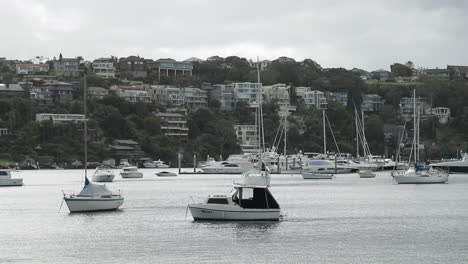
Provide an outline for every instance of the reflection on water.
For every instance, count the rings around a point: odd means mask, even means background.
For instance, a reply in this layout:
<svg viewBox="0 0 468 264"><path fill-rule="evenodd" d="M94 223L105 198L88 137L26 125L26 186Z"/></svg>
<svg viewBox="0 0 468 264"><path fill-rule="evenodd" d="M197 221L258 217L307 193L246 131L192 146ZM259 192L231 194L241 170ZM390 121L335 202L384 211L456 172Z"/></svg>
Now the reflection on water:
<svg viewBox="0 0 468 264"><path fill-rule="evenodd" d="M378 172L376 179L361 179L356 175L338 175L336 179L322 181L304 180L298 175L273 175L271 190L281 207L284 218L278 222L230 222L194 221L186 210L191 196L195 200L201 200L210 194L224 194L229 192L236 175L183 175L169 179L155 176L156 169L146 169L143 179L121 180L117 173L116 181L106 185L114 190L121 189L126 200L119 211L69 214L66 204L57 214L62 198L61 190L81 190L83 183L83 172L78 170L42 171L25 171L19 176L24 178L25 186L17 188L0 188L0 262L27 263L188 263L202 262L207 263L450 263L463 263L468 259L468 212L465 208L468 201L468 175L450 175L449 184L437 185L394 185L387 173Z"/></svg>

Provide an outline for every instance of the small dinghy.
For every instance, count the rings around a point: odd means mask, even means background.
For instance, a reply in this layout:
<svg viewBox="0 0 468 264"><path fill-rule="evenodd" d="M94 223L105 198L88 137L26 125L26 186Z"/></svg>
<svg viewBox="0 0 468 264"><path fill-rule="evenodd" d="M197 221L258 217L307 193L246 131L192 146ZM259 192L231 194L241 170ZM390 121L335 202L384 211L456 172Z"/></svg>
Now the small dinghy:
<svg viewBox="0 0 468 264"><path fill-rule="evenodd" d="M323 173L307 172L302 172L302 175L303 179L331 179L335 176L332 174Z"/></svg>
<svg viewBox="0 0 468 264"><path fill-rule="evenodd" d="M157 176L162 177L172 177L179 176L175 173L166 171L163 171L156 173Z"/></svg>
<svg viewBox="0 0 468 264"><path fill-rule="evenodd" d="M370 170L362 170L358 173L361 179L362 178L375 178L376 176L376 174Z"/></svg>

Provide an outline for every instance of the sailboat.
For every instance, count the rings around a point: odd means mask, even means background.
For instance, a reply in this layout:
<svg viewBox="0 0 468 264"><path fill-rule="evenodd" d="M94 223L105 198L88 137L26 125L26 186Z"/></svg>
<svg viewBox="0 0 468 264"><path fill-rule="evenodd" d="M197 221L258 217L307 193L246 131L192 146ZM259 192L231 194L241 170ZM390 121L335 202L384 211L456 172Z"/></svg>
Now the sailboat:
<svg viewBox="0 0 468 264"><path fill-rule="evenodd" d="M112 193L105 185L100 185L92 183L88 180L87 173L87 121L86 102L87 96L86 92L87 88L86 83L86 74L84 80L84 175L85 173L84 182L84 186L80 193L76 194L65 194L64 192L63 198L70 212L82 212L97 211L116 210L123 204L124 200L123 196L120 193L116 194Z"/></svg>
<svg viewBox="0 0 468 264"><path fill-rule="evenodd" d="M240 180L234 181L233 186L233 190L227 195L211 195L202 203L197 203L189 204L188 207L194 220L216 220L239 221L243 220L254 221L279 221L281 213L280 206L269 190L270 178L268 169L263 161L264 143L264 137L262 111L262 97L260 82L260 76L258 71L258 81L259 85L258 98L258 107L256 114L259 144L258 148L259 154L258 165L261 169L252 169L245 172Z"/></svg>
<svg viewBox="0 0 468 264"><path fill-rule="evenodd" d="M413 145L412 150L414 150L414 167L410 167L409 169L404 172L400 173L396 173L392 172L392 176L398 184L427 184L442 183L446 183L448 180L449 173L445 171L437 169L434 169L429 166L420 165L419 162L419 109L416 108L416 93L414 89L413 93L414 113L414 124Z"/></svg>

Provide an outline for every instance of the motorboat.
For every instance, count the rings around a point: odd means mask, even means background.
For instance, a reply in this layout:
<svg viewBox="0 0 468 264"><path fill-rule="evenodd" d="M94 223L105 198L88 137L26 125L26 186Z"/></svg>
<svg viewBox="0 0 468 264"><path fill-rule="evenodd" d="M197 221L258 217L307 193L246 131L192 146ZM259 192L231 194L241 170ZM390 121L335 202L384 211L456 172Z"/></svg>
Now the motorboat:
<svg viewBox="0 0 468 264"><path fill-rule="evenodd" d="M189 204L188 207L194 220L213 220L236 221L279 221L281 213L279 205L269 190L270 178L268 172L252 169L243 174L242 178L238 181L234 181L232 191L227 195L209 195L203 203L197 203Z"/></svg>
<svg viewBox="0 0 468 264"><path fill-rule="evenodd" d="M116 210L123 204L124 200L123 196L119 193L120 194L114 194L104 185L92 184L85 176L85 183L84 187L78 195L72 194L64 194L63 200L64 200L71 213L76 212L104 211L112 210Z"/></svg>
<svg viewBox="0 0 468 264"><path fill-rule="evenodd" d="M369 170L360 170L358 173L361 179L362 178L375 178L376 176L377 175L373 172Z"/></svg>
<svg viewBox="0 0 468 264"><path fill-rule="evenodd" d="M254 164L252 160L251 154L237 154L231 155L225 161L211 162L205 166L201 168L203 173L212 174L241 174L244 172L253 168Z"/></svg>
<svg viewBox="0 0 468 264"><path fill-rule="evenodd" d="M458 160L442 161L443 162L434 163L430 164L431 167L437 169L437 168L446 170L450 173L468 173L468 154L464 153L462 156L462 159Z"/></svg>
<svg viewBox="0 0 468 264"><path fill-rule="evenodd" d="M357 170L353 167L341 166L329 160L306 160L304 165L303 168L304 171L312 173L328 173L328 174L332 173L339 174L355 172Z"/></svg>
<svg viewBox="0 0 468 264"><path fill-rule="evenodd" d="M133 166L128 166L130 167L123 167L120 172L120 176L123 178L143 178L143 173L139 172L137 167Z"/></svg>
<svg viewBox="0 0 468 264"><path fill-rule="evenodd" d="M303 171L301 175L302 175L303 179L331 179L335 176L333 174L327 173L320 173Z"/></svg>
<svg viewBox="0 0 468 264"><path fill-rule="evenodd" d="M172 177L179 176L175 173L166 171L162 171L154 174L158 175L156 176L163 177Z"/></svg>
<svg viewBox="0 0 468 264"><path fill-rule="evenodd" d="M0 169L0 186L22 186L23 184L23 179L21 178L12 178L11 175L11 170L9 169Z"/></svg>
<svg viewBox="0 0 468 264"><path fill-rule="evenodd" d="M97 167L93 175L93 182L112 182L115 176L114 172L113 172L111 167L107 165L101 165Z"/></svg>
<svg viewBox="0 0 468 264"><path fill-rule="evenodd" d="M411 166L407 171L400 173L392 173L392 176L398 184L437 184L446 183L448 180L449 173L445 171L437 169L430 168L429 170L418 170Z"/></svg>
<svg viewBox="0 0 468 264"><path fill-rule="evenodd" d="M125 167L129 167L132 166L128 161L127 159L122 159L117 166L117 168L120 168L121 169Z"/></svg>
<svg viewBox="0 0 468 264"><path fill-rule="evenodd" d="M162 162L159 158L157 161L146 161L143 163L143 167L148 168L169 168L169 165L165 164L163 160Z"/></svg>

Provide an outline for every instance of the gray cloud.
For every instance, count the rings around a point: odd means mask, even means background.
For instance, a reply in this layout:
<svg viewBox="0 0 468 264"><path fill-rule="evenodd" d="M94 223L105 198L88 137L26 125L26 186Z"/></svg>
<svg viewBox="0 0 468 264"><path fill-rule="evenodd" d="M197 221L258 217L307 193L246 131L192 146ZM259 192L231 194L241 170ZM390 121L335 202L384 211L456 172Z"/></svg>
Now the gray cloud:
<svg viewBox="0 0 468 264"><path fill-rule="evenodd" d="M100 1L7 0L0 2L2 33L2 43L0 47L0 56L11 58L29 59L39 54L51 58L61 52L66 56L82 56L90 60L98 57L113 55L117 56L138 55L150 58L170 57L184 59L193 56L203 58L213 55L227 56L234 55L250 58L261 57L269 60L284 55L299 59L312 58L325 67L358 67L366 69L388 68L391 63L412 60L417 66L430 67L443 67L447 64L468 64L466 27L468 2L451 0L447 1L424 0L404 1L374 1L370 0L354 1L213 1L206 0L177 1L112 1L108 0Z"/></svg>

